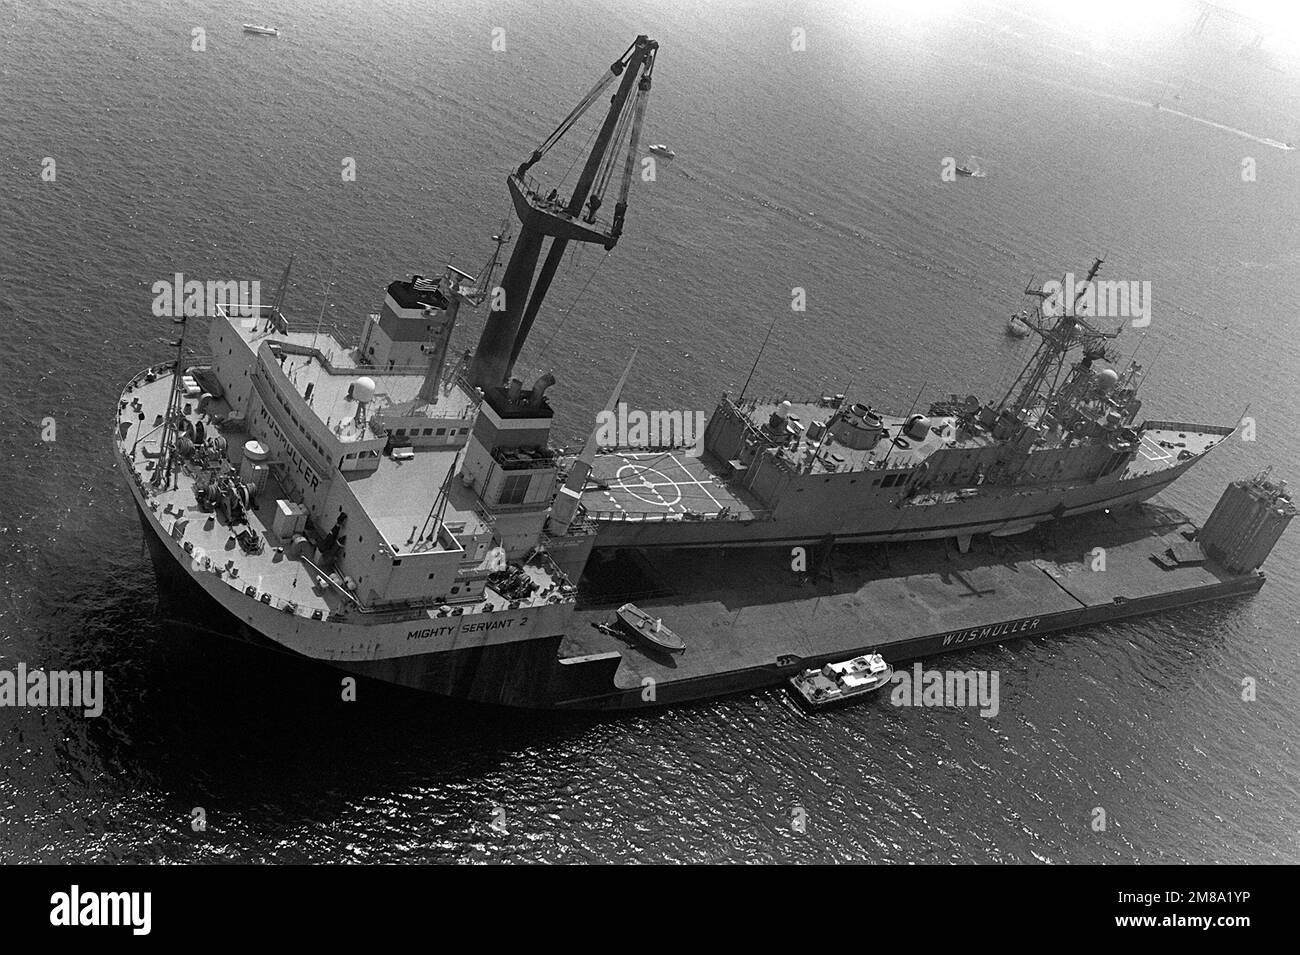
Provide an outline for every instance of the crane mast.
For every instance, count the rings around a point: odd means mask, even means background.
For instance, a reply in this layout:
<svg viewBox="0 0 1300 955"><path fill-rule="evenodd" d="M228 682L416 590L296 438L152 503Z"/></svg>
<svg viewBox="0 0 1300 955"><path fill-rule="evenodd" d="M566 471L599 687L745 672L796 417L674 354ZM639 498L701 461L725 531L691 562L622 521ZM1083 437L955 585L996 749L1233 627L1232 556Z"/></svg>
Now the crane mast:
<svg viewBox="0 0 1300 955"><path fill-rule="evenodd" d="M488 315L469 373L470 384L482 389L502 385L510 375L570 241L593 243L612 250L621 235L627 206L627 199L658 43L641 34L556 129L506 180L521 228L501 282L504 301ZM620 80L572 194L563 202L554 190L545 196L527 174L615 79ZM623 175L612 218L607 227L596 218L620 154L624 154ZM537 267L546 238L552 240L539 275Z"/></svg>

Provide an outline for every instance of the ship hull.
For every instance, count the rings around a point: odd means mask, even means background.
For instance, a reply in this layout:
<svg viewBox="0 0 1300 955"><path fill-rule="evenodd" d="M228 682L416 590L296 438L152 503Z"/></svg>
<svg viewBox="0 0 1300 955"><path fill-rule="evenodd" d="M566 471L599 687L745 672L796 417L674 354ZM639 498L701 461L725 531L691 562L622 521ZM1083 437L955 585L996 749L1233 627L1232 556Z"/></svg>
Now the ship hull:
<svg viewBox="0 0 1300 955"><path fill-rule="evenodd" d="M459 632L449 632L450 619L398 620L373 624L343 624L309 619L270 608L210 573L193 569L190 559L146 505L139 487L132 487L132 496L159 584L160 607L165 618L182 626L361 676L412 689L475 702L525 708L552 708L570 701L609 693L618 658L582 661L570 666L557 666L558 650L572 610L569 605L490 615L493 620L458 619Z"/></svg>
<svg viewBox="0 0 1300 955"><path fill-rule="evenodd" d="M598 549L649 547L710 547L744 545L789 545L814 543L830 536L843 543L880 543L917 540L933 540L983 534L1018 532L1048 521L1110 508L1118 508L1146 501L1181 476L1199 459L1195 457L1178 465L1137 478L1093 484L1052 493L1005 494L1002 498L926 506L894 506L863 508L828 507L820 514L806 511L793 518L770 517L751 520L711 520L695 521L676 519L596 519Z"/></svg>
<svg viewBox="0 0 1300 955"><path fill-rule="evenodd" d="M573 648L561 633L529 640L413 654L397 658L339 661L290 650L275 626L255 626L209 588L179 560L164 536L158 534L149 515L136 505L156 572L162 613L171 622L209 635L292 657L328 673L323 667L452 699L514 708L620 711L684 703L778 686L805 668L873 652L885 654L894 664L1024 637L1038 637L1255 592L1263 583L1263 574L1253 574L1060 612L1033 613L1028 606L1007 605L1001 618L976 626L859 644L849 639L825 637L821 654L707 672L695 677L656 680L650 693L643 674L623 667L625 652L573 656ZM780 622L786 615L768 607L773 626L748 633L746 644L772 644L769 662L785 649L796 626ZM583 628L590 611L576 615L572 627ZM959 622L950 616L945 626Z"/></svg>
<svg viewBox="0 0 1300 955"><path fill-rule="evenodd" d="M762 578L772 563L769 549L739 547L724 553L741 581L733 588L723 587L716 574L687 572L685 555L708 555L707 550L660 551L674 566L669 578L700 581L706 592L674 594L651 605L684 639L688 652L678 655L648 654L598 629L612 608L564 603L449 616L446 607L395 615L344 613L314 619L293 603L270 604L255 596L262 588L222 574L182 546L201 531L180 526L169 497L152 489L126 445L116 450L157 571L165 616L192 628L339 671L456 700L525 709L626 710L676 704L777 686L802 669L878 651L894 663L970 647L1047 634L1258 590L1264 578L1256 573L1230 577L1198 567L1158 572L1149 558L1155 545L1135 519L1078 518L1115 526L1088 528L1072 525L1071 539L1102 542L1114 572L1063 581L1044 579L1043 557L1010 568L999 555L971 555L972 565L961 574L951 574L947 558L924 541L898 549L918 565L902 577L852 569L864 555L851 556L834 585L846 604L837 610L835 596L815 599L831 617L821 620L802 594L773 600L788 585L788 564L781 562L780 580ZM1111 503L1149 496L1177 475L1164 471L1160 481L1129 488ZM282 592L303 600L308 582L288 573L281 582ZM1062 543L1054 555L1058 568L1078 559L1077 547ZM930 609L888 621L881 615L915 606ZM986 598L977 608L967 599L971 579ZM1067 596L1062 586L1073 586L1078 594Z"/></svg>
<svg viewBox="0 0 1300 955"><path fill-rule="evenodd" d="M307 666L333 670L448 698L518 708L564 708L566 702L607 695L613 687L614 660L583 673L581 667L557 667L561 633L526 640L428 652L383 659L337 661L309 655L289 649L275 627L253 625L232 606L211 593L177 559L163 539L151 530L148 518L141 512L139 516L158 582L161 614L169 622L209 636L230 640L297 659Z"/></svg>

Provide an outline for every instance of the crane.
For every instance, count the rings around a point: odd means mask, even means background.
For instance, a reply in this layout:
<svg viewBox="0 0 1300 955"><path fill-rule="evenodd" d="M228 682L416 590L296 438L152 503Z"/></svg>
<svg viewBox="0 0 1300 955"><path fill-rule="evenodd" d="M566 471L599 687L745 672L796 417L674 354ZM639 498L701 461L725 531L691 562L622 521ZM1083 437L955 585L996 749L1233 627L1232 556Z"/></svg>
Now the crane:
<svg viewBox="0 0 1300 955"><path fill-rule="evenodd" d="M535 151L508 176L507 183L521 229L501 282L505 300L489 314L468 375L472 386L484 389L503 385L511 373L570 241L600 244L607 250L614 248L623 230L629 190L636 165L638 144L659 43L641 34ZM619 82L571 196L562 201L555 189L545 196L528 173L617 78ZM596 219L622 156L622 174L612 217L608 224ZM539 274L537 265L546 238L552 240Z"/></svg>

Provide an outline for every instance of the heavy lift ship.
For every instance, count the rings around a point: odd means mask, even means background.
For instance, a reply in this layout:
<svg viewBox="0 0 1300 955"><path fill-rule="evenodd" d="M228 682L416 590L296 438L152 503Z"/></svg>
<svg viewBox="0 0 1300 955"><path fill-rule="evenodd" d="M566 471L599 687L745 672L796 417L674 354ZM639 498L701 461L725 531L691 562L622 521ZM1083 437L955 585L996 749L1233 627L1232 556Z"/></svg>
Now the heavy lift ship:
<svg viewBox="0 0 1300 955"><path fill-rule="evenodd" d="M618 709L676 702L781 683L803 669L876 651L901 659L1252 591L1264 581L1258 565L1295 510L1284 488L1264 478L1231 486L1222 504L1234 515L1197 536L1182 515L1145 506L1120 517L1095 511L1106 502L1145 497L1155 468L1183 469L1226 432L1155 423L1133 428L1132 379L1092 371L1098 334L1085 320L1039 328L1043 354L1016 397L997 408L963 405L920 424L840 403L810 438L794 407L723 404L710 426L711 469L726 464L717 479L759 496L770 479L865 485L872 515L892 511L894 528L963 505L975 520L930 522L933 537L1041 520L1043 501L1069 541L1017 557L985 538L956 555L941 541L921 541L884 551L851 545L817 547L814 570L801 578L778 548L633 550L591 504L589 481L608 461L592 443L564 464L550 442L549 373L526 388L511 372L569 242L615 246L622 230L658 44L641 35L507 182L520 232L501 281L505 300L489 316L476 350L447 367L448 342L460 308L485 300L497 255L475 277L450 268L438 280L417 276L388 285L380 314L366 318L358 341L287 319L283 309L288 270L273 305L246 316L218 307L207 331L211 360L187 362L184 315L175 359L136 375L121 394L115 425L115 453L137 507L170 616L191 626L394 684L468 700L524 707ZM565 199L535 182L530 171L612 84L615 88L573 191ZM755 519L624 521L623 527L698 528L701 537L676 541L734 543L731 529L759 525L796 540L823 534L821 506ZM687 651L668 658L608 624L611 610L632 601L681 636ZM1080 574L1077 540L1108 548L1112 574ZM1061 379L1065 351L1079 343L1086 358ZM606 191L622 168L611 218L600 217ZM1005 504L1017 488L1033 497L1032 507ZM1066 485L1103 489L1099 497L1072 496ZM887 430L892 453L872 454ZM854 537L882 526L854 523ZM994 466L1018 476L1007 485Z"/></svg>

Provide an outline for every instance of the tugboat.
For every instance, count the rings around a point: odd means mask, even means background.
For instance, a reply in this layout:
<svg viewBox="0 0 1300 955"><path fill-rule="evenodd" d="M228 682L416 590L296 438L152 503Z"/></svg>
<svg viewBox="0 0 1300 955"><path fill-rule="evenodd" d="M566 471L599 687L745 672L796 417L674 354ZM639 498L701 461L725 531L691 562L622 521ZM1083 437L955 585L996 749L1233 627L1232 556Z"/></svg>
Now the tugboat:
<svg viewBox="0 0 1300 955"><path fill-rule="evenodd" d="M893 668L878 654L869 654L844 662L827 664L819 669L808 669L789 679L789 684L807 705L815 709L822 709L833 705L845 703L855 698L871 693L887 684L893 675Z"/></svg>
<svg viewBox="0 0 1300 955"><path fill-rule="evenodd" d="M276 28L264 25L260 25L245 23L242 27L243 31L250 34L277 37L280 35L280 31Z"/></svg>
<svg viewBox="0 0 1300 955"><path fill-rule="evenodd" d="M661 619L652 616L631 603L625 603L617 609L618 620L632 634L655 648L673 653L683 652L686 648L685 644L677 634L663 624Z"/></svg>

